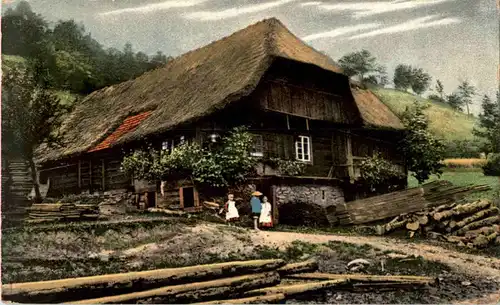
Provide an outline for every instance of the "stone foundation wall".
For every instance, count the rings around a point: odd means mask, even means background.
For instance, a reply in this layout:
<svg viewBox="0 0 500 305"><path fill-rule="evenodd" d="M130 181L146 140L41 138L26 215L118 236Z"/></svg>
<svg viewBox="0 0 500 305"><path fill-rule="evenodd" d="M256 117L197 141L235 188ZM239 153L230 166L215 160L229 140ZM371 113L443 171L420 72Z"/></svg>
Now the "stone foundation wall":
<svg viewBox="0 0 500 305"><path fill-rule="evenodd" d="M276 203L278 206L289 203L299 202L315 204L324 208L334 205L343 204L344 202L344 195L341 188L336 186L308 185L300 185L294 186L280 185L276 187Z"/></svg>

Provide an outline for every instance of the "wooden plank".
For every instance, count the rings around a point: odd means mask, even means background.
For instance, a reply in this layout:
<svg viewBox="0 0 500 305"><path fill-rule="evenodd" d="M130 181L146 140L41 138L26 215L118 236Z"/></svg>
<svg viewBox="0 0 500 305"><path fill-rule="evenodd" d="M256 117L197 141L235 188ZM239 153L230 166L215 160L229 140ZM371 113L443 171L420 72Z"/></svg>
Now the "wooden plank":
<svg viewBox="0 0 500 305"><path fill-rule="evenodd" d="M81 189L81 159L79 159L78 162L78 188Z"/></svg>
<svg viewBox="0 0 500 305"><path fill-rule="evenodd" d="M348 132L346 138L346 151L347 163L349 164L348 169L349 176L350 178L354 178L354 172L353 161L352 148L351 137L350 132Z"/></svg>
<svg viewBox="0 0 500 305"><path fill-rule="evenodd" d="M200 206L199 199L199 195L197 190L194 186L193 188L194 198L194 207L196 207Z"/></svg>
<svg viewBox="0 0 500 305"><path fill-rule="evenodd" d="M102 185L102 190L104 191L106 189L105 184L105 163L104 159L101 159L101 169Z"/></svg>
<svg viewBox="0 0 500 305"><path fill-rule="evenodd" d="M183 187L179 188L179 192L180 204L180 208L183 209L184 209L184 203L183 188L181 188Z"/></svg>

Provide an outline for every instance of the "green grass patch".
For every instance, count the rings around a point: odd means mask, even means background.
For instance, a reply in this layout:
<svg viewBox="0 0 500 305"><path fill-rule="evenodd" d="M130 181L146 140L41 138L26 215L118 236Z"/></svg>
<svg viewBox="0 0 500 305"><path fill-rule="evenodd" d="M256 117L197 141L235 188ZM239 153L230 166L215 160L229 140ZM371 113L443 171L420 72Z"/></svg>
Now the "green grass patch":
<svg viewBox="0 0 500 305"><path fill-rule="evenodd" d="M464 186L472 184L485 184L490 186L491 190L482 192L472 193L466 197L467 200L488 199L492 200L500 197L500 177L489 176L485 176L480 169L461 170L455 169L457 170L451 171L447 170L442 174L440 178L434 175L425 183L435 181L440 179L450 181L453 185L460 186ZM418 186L417 180L413 177L409 175L408 182L408 187L414 187Z"/></svg>
<svg viewBox="0 0 500 305"><path fill-rule="evenodd" d="M458 140L472 140L474 137L472 133L472 129L476 123L476 118L470 117L463 113L455 111L448 105L444 103L434 102L412 94L393 89L383 88L372 88L373 93L379 97L382 102L388 106L391 110L397 114L403 113L407 107L411 107L415 101L422 103L427 103L431 106L424 111L430 121L430 130L437 136L447 141Z"/></svg>

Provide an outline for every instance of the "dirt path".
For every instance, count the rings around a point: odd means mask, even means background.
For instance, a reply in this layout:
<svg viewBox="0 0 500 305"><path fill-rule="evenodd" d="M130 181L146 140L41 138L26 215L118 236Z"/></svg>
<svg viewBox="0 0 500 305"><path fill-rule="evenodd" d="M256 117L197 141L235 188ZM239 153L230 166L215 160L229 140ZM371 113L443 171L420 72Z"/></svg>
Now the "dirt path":
<svg viewBox="0 0 500 305"><path fill-rule="evenodd" d="M252 238L255 244L261 244L279 246L285 246L295 240L313 243L326 243L330 241L336 241L362 245L367 244L375 248L397 251L410 255L421 256L428 260L443 263L455 269L472 276L478 276L493 277L500 282L500 259L463 253L442 248L442 247L419 243L409 243L381 237L371 236L353 236L325 235L283 232L269 232L262 231L253 233Z"/></svg>

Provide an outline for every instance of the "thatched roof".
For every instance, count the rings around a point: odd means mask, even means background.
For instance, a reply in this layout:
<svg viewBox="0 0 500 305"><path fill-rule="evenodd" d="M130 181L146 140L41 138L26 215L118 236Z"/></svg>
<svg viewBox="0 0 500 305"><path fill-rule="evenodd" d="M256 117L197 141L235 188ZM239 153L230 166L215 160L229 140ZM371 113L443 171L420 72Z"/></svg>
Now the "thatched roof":
<svg viewBox="0 0 500 305"><path fill-rule="evenodd" d="M39 162L58 159L67 156L89 151L113 133L128 117L153 110L151 114L126 134L120 134L119 139L115 139L115 145L156 133L161 133L179 124L205 116L224 107L228 104L252 93L274 58L278 57L315 65L331 72L342 73L341 69L330 58L307 45L294 35L278 19L272 18L261 21L220 40L180 56L169 62L165 66L146 73L135 79L94 92L78 104L63 126L65 133L65 147L53 150L42 147L38 150ZM377 114L372 116L364 114L363 118L368 117L377 123ZM382 106L381 102L372 101L371 106L376 108ZM372 110L361 107L362 114ZM387 123L381 120L382 125Z"/></svg>

